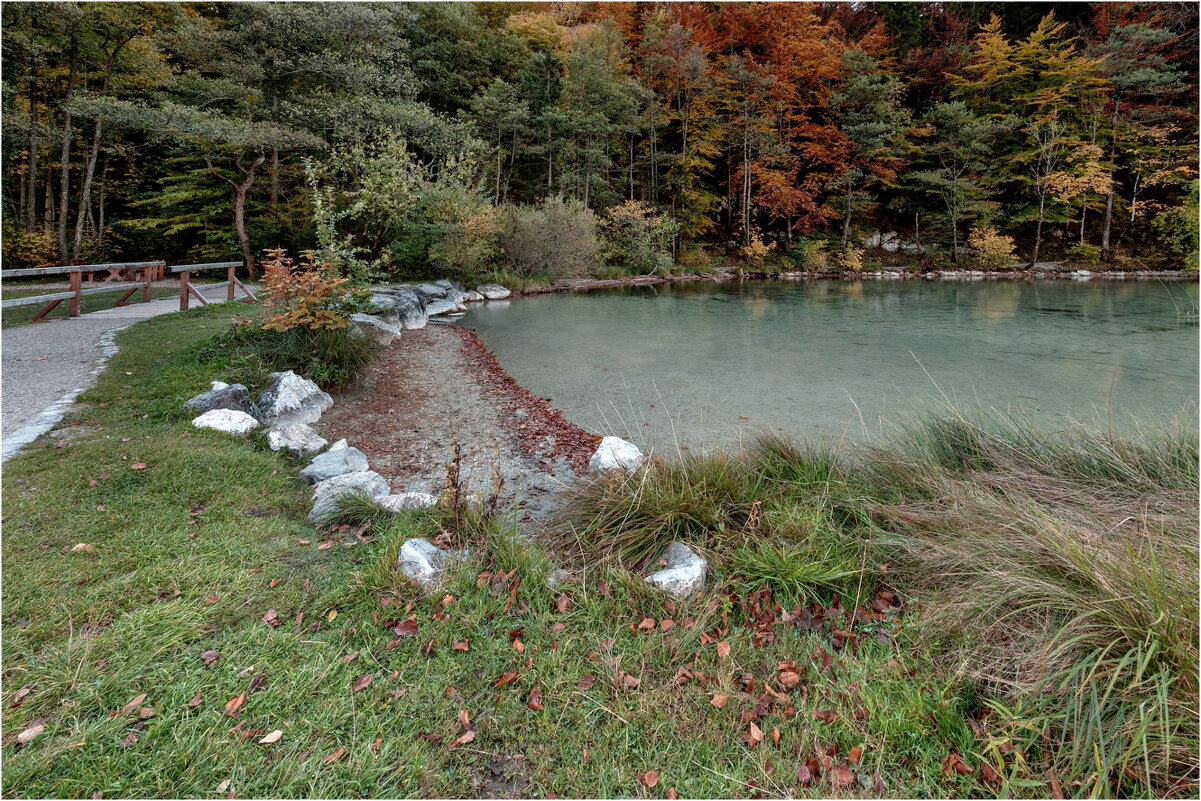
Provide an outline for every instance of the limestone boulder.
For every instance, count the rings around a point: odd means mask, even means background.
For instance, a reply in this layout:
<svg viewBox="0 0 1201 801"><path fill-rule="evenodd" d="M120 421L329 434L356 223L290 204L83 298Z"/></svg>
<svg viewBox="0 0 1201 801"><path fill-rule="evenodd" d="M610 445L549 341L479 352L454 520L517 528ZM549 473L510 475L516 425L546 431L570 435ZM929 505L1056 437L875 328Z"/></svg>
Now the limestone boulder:
<svg viewBox="0 0 1201 801"><path fill-rule="evenodd" d="M371 497L389 493L389 488L385 479L374 471L366 470L337 475L320 482L314 488L314 505L308 516L309 520L317 523L324 522L333 516L336 499L348 493L356 493Z"/></svg>
<svg viewBox="0 0 1201 801"><path fill-rule="evenodd" d="M319 454L312 459L307 466L300 471L300 476L311 486L339 475L350 473L367 471L369 467L367 456L355 447L342 447Z"/></svg>
<svg viewBox="0 0 1201 801"><path fill-rule="evenodd" d="M230 385L223 382L213 382L214 387L209 391L196 396L185 402L184 407L199 414L216 409L227 409L241 411L253 416L257 416L258 410L252 400L248 389L244 385L238 384Z"/></svg>
<svg viewBox="0 0 1201 801"><path fill-rule="evenodd" d="M299 456L307 456L321 451L327 443L308 423L291 423L282 425L277 424L267 431L267 439L268 445L273 451L277 451L286 449Z"/></svg>
<svg viewBox="0 0 1201 801"><path fill-rule="evenodd" d="M391 294L379 293L371 293L369 300L371 305L370 308L371 313L377 313L386 311L395 307L398 305L397 299Z"/></svg>
<svg viewBox="0 0 1201 801"><path fill-rule="evenodd" d="M443 300L437 300L430 303L426 308L425 312L427 316L434 316L454 313L466 311L466 307L462 303Z"/></svg>
<svg viewBox="0 0 1201 801"><path fill-rule="evenodd" d="M442 551L427 540L414 538L406 541L402 544L398 562L402 571L422 585L426 585L436 582L447 567L456 561L465 558L467 552L459 551Z"/></svg>
<svg viewBox="0 0 1201 801"><path fill-rule="evenodd" d="M475 290L469 290L465 292L466 298L466 302L479 302L485 299L481 293Z"/></svg>
<svg viewBox="0 0 1201 801"><path fill-rule="evenodd" d="M219 408L207 411L192 420L192 427L210 429L224 432L237 436L245 436L259 427L259 421L252 415L240 410Z"/></svg>
<svg viewBox="0 0 1201 801"><path fill-rule="evenodd" d="M377 504L389 511L398 513L403 511L433 507L437 505L439 500L437 496L422 492L405 492L396 494L378 496L373 499Z"/></svg>
<svg viewBox="0 0 1201 801"><path fill-rule="evenodd" d="M645 459L644 455L636 445L617 437L606 436L602 440L597 450L590 459L589 467L592 472L615 470L633 471L639 467Z"/></svg>
<svg viewBox="0 0 1201 801"><path fill-rule="evenodd" d="M414 290L430 300L435 300L442 299L446 296L447 287L441 286L437 284L429 283L425 283L414 286Z"/></svg>
<svg viewBox="0 0 1201 801"><path fill-rule="evenodd" d="M674 598L678 600L690 597L704 588L707 571L707 561L681 541L675 541L665 550L659 561L666 562L666 566L646 578L646 582L666 592Z"/></svg>
<svg viewBox="0 0 1201 801"><path fill-rule="evenodd" d="M507 298L511 295L510 290L498 284L491 283L480 285L476 287L476 291L480 293L486 300L499 300Z"/></svg>
<svg viewBox="0 0 1201 801"><path fill-rule="evenodd" d="M366 314L353 314L350 318L350 326L362 336L385 346L389 345L401 335L400 329L375 316Z"/></svg>
<svg viewBox="0 0 1201 801"><path fill-rule="evenodd" d="M298 375L292 371L271 373L269 386L260 394L256 404L260 418L265 424L285 426L300 423L313 423L320 419L321 414L333 404L331 396L323 391L313 382Z"/></svg>

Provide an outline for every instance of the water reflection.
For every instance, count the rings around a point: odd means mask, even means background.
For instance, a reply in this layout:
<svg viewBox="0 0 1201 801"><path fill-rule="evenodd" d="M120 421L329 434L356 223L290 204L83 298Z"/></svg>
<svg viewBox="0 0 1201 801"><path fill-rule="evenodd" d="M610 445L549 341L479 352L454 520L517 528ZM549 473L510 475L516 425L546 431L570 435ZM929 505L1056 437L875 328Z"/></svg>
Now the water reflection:
<svg viewBox="0 0 1201 801"><path fill-rule="evenodd" d="M741 438L768 427L803 436L873 438L897 413L947 397L1054 416L1102 412L1121 425L1132 416L1147 420L1165 419L1190 402L1193 420L1198 390L1198 327L1179 320L1177 306L1197 300L1197 284L1096 280L1084 284L1064 281L1004 282L879 281L737 282L629 288L576 295L543 296L475 306L459 323L476 329L513 377L588 430L631 437L641 444L673 449L675 444L736 446Z"/></svg>

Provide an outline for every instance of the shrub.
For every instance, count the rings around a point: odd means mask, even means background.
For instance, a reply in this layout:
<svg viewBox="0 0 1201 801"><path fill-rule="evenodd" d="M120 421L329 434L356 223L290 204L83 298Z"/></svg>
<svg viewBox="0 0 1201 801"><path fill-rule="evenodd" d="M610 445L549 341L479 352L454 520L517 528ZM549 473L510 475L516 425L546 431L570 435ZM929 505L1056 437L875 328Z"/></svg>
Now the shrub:
<svg viewBox="0 0 1201 801"><path fill-rule="evenodd" d="M677 260L678 266L694 268L698 267L703 268L711 264L712 259L700 243L688 243L681 247Z"/></svg>
<svg viewBox="0 0 1201 801"><path fill-rule="evenodd" d="M303 254L304 261L298 266L281 248L266 250L267 257L263 262L263 278L266 288L262 302L265 307L275 310L265 317L262 323L264 330L286 331L296 328L317 329L338 329L347 325L349 317L361 303L361 297L347 288L348 279L340 276L330 267L315 261L312 253Z"/></svg>
<svg viewBox="0 0 1201 801"><path fill-rule="evenodd" d="M445 226L440 240L431 245L429 251L430 262L438 268L443 275L455 275L468 280L477 280L492 270L497 264L499 253L497 242L501 228L500 212L489 206L483 206L449 222Z"/></svg>
<svg viewBox="0 0 1201 801"><path fill-rule="evenodd" d="M1165 210L1156 215L1151 222L1151 226L1157 237L1165 246L1170 259L1174 261L1183 261L1183 269L1197 271L1199 264L1199 242L1201 242L1201 225L1198 212L1198 181L1194 180L1191 185L1189 193L1182 206Z"/></svg>
<svg viewBox="0 0 1201 801"><path fill-rule="evenodd" d="M580 204L554 197L546 200L540 205L508 205L501 209L500 243L504 268L522 276L568 277L582 275L595 264L599 249L596 216Z"/></svg>
<svg viewBox="0 0 1201 801"><path fill-rule="evenodd" d="M1012 237L1000 234L990 225L981 225L971 231L968 238L968 247L974 251L976 264L986 270L998 270L1007 269L1013 266L1015 261L1014 253L1015 245Z"/></svg>
<svg viewBox="0 0 1201 801"><path fill-rule="evenodd" d="M670 249L672 240L680 229L679 223L658 213L651 205L640 201L631 200L607 210L602 217L601 224L605 258L611 263L620 264L641 272L652 272L671 269L672 264Z"/></svg>
<svg viewBox="0 0 1201 801"><path fill-rule="evenodd" d="M863 249L847 244L849 245L836 256L838 268L845 271L858 272L863 269L863 259L864 253Z"/></svg>
<svg viewBox="0 0 1201 801"><path fill-rule="evenodd" d="M827 251L828 242L821 240L798 240L786 257L786 261L793 266L806 270L816 272L823 272L829 269L829 255Z"/></svg>
<svg viewBox="0 0 1201 801"><path fill-rule="evenodd" d="M53 233L37 228L14 235L4 235L3 258L6 268L38 268L59 265L59 253L57 241Z"/></svg>
<svg viewBox="0 0 1201 801"><path fill-rule="evenodd" d="M775 247L775 243L764 243L757 231L751 234L751 240L749 244L741 248L741 253L749 264L761 264L768 255Z"/></svg>
<svg viewBox="0 0 1201 801"><path fill-rule="evenodd" d="M1102 250L1099 246L1080 243L1070 247L1066 256L1066 260L1070 263L1078 265L1093 265L1098 264L1101 260Z"/></svg>
<svg viewBox="0 0 1201 801"><path fill-rule="evenodd" d="M201 351L201 357L221 355L233 361L251 361L261 365L260 372L292 370L307 377L326 389L341 389L351 382L372 360L382 347L377 343L346 328L317 328L295 327L283 330L268 329L247 323L234 327L210 341Z"/></svg>

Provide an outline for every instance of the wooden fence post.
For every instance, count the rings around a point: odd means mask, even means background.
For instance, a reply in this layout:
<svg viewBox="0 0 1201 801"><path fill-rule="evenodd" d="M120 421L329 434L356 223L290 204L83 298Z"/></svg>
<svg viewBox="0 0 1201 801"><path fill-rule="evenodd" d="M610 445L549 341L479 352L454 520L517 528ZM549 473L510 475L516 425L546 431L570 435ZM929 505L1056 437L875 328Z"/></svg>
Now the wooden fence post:
<svg viewBox="0 0 1201 801"><path fill-rule="evenodd" d="M235 297L235 268L232 263L227 270L227 280L228 284L227 289L227 301L233 301Z"/></svg>
<svg viewBox="0 0 1201 801"><path fill-rule="evenodd" d="M188 308L189 298L189 271L185 270L180 272L180 310L185 312Z"/></svg>
<svg viewBox="0 0 1201 801"><path fill-rule="evenodd" d="M151 299L151 286L154 275L157 268L153 266L149 266L144 272L143 277L145 280L145 285L143 291L143 302L149 302Z"/></svg>
<svg viewBox="0 0 1201 801"><path fill-rule="evenodd" d="M70 289L74 294L69 303L69 317L77 317L80 315L81 301L81 272L77 270L69 274Z"/></svg>

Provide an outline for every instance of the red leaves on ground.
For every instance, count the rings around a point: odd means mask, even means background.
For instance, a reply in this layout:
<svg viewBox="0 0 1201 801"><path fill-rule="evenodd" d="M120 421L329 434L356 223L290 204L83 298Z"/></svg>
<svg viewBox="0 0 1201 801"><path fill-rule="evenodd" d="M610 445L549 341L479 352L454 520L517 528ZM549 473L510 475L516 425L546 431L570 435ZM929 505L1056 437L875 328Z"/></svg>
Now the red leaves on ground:
<svg viewBox="0 0 1201 801"><path fill-rule="evenodd" d="M542 689L535 687L530 693L527 702L527 706L532 709L537 711L541 711L545 708L541 701L542 697Z"/></svg>
<svg viewBox="0 0 1201 801"><path fill-rule="evenodd" d="M709 703L716 708L723 708L728 701L730 696L727 694L722 692L718 692L714 694Z"/></svg>
<svg viewBox="0 0 1201 801"><path fill-rule="evenodd" d="M198 691L195 696L189 701L188 706L192 708L199 706L202 701L202 694Z"/></svg>
<svg viewBox="0 0 1201 801"><path fill-rule="evenodd" d="M849 764L854 765L858 763L862 757L863 749L859 746L855 746L850 751L848 755L848 760Z"/></svg>
<svg viewBox="0 0 1201 801"><path fill-rule="evenodd" d="M657 621L653 618L647 617L640 622L637 627L639 631L646 632L653 631L657 625Z"/></svg>
<svg viewBox="0 0 1201 801"><path fill-rule="evenodd" d="M353 686L353 692L360 692L371 684L374 678L374 674L366 674L358 679Z"/></svg>
<svg viewBox="0 0 1201 801"><path fill-rule="evenodd" d="M496 687L500 687L510 683L518 677L518 671L513 670L505 672L495 684Z"/></svg>
<svg viewBox="0 0 1201 801"><path fill-rule="evenodd" d="M462 640L455 640L452 647L452 651L460 651L465 652L469 651L470 645L470 638L466 638Z"/></svg>
<svg viewBox="0 0 1201 801"><path fill-rule="evenodd" d="M323 763L330 764L339 760L345 754L345 748L339 747L322 759Z"/></svg>
<svg viewBox="0 0 1201 801"><path fill-rule="evenodd" d="M981 763L981 774L983 779L990 784L999 785L1003 783L1001 774L986 760Z"/></svg>
<svg viewBox="0 0 1201 801"><path fill-rule="evenodd" d="M560 614L565 614L570 605L570 598L564 593L560 593L556 600L555 604L556 608Z"/></svg>
<svg viewBox="0 0 1201 801"><path fill-rule="evenodd" d="M840 714L838 712L830 710L815 710L814 715L815 719L831 725L840 718Z"/></svg>
<svg viewBox="0 0 1201 801"><path fill-rule="evenodd" d="M408 618L396 624L394 631L398 638L409 638L416 637L418 630L417 621L413 618Z"/></svg>
<svg viewBox="0 0 1201 801"><path fill-rule="evenodd" d="M641 776L641 782L649 789L654 788L658 783L660 777L657 771L653 770L649 770Z"/></svg>
<svg viewBox="0 0 1201 801"><path fill-rule="evenodd" d="M267 610L267 611L261 619L261 622L265 623L273 627L278 627L283 622L280 618L277 610L273 608Z"/></svg>
<svg viewBox="0 0 1201 801"><path fill-rule="evenodd" d="M726 641L720 641L717 646L718 657L724 659L729 657L730 653L730 644Z"/></svg>
<svg viewBox="0 0 1201 801"><path fill-rule="evenodd" d="M840 765L831 766L828 776L832 784L836 787L848 787L855 783L856 779L854 772L848 768Z"/></svg>
<svg viewBox="0 0 1201 801"><path fill-rule="evenodd" d="M240 710L244 705L248 697L248 693L244 691L225 703L225 714L229 717L236 719Z"/></svg>
<svg viewBox="0 0 1201 801"><path fill-rule="evenodd" d="M956 753L952 752L942 762L943 771L945 775L949 775L952 771L961 775L969 775L975 773L974 769L969 765Z"/></svg>
<svg viewBox="0 0 1201 801"><path fill-rule="evenodd" d="M594 686L595 680L595 676L591 674L585 674L580 679L577 684L578 687L583 690L589 690Z"/></svg>
<svg viewBox="0 0 1201 801"><path fill-rule="evenodd" d="M208 666L217 661L220 655L216 650L206 650L200 654L205 666Z"/></svg>
<svg viewBox="0 0 1201 801"><path fill-rule="evenodd" d="M761 729L756 724L752 722L749 729L741 735L751 749L755 747L763 740L764 735Z"/></svg>

